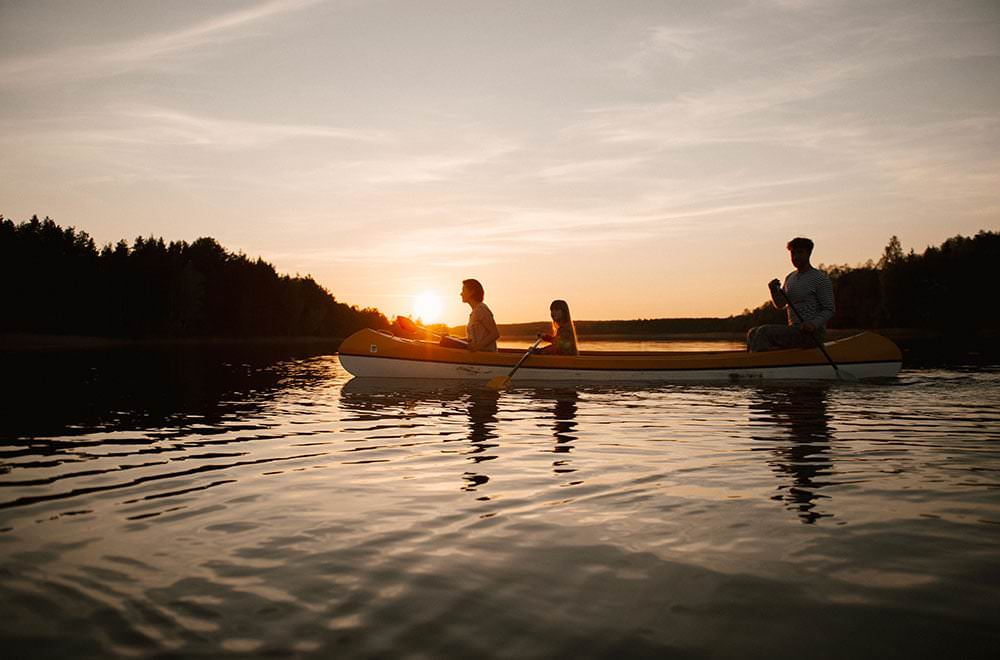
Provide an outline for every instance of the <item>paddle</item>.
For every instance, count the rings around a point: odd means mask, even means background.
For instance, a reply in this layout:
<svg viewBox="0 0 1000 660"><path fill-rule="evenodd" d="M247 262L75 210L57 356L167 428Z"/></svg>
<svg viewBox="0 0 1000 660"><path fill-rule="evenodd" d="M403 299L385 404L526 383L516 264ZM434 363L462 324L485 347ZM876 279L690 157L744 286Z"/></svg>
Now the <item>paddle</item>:
<svg viewBox="0 0 1000 660"><path fill-rule="evenodd" d="M487 384L487 388L499 391L507 386L515 373L526 359L531 355L534 350L543 339L539 336L524 355L520 359L511 371L507 376L498 376L491 379Z"/></svg>
<svg viewBox="0 0 1000 660"><path fill-rule="evenodd" d="M812 333L807 333L814 339L819 349L833 368L839 380L857 381L857 378L848 372L842 372L836 363L827 351L823 343L818 336ZM779 291L794 314L803 322L804 318L798 311L790 299L784 291L780 288L776 290Z"/></svg>

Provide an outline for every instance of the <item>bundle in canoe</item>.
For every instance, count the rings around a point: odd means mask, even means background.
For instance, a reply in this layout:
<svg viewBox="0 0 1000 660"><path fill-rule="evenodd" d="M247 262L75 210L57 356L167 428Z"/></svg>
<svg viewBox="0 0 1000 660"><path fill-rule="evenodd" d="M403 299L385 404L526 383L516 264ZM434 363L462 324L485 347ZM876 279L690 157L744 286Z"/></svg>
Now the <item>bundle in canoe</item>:
<svg viewBox="0 0 1000 660"><path fill-rule="evenodd" d="M597 381L712 381L773 379L778 380L838 380L837 372L820 347L752 353L732 350L697 352L611 351L581 351L579 356L532 354L523 362L516 375L518 381L592 382ZM507 375L524 354L524 349L502 349L498 352L471 352L465 349L443 347L434 342L401 337L383 331L364 329L345 339L339 350L341 364L355 377L487 380ZM901 368L901 353L893 342L875 333L864 332L825 344L824 348L840 370L853 379L893 378Z"/></svg>

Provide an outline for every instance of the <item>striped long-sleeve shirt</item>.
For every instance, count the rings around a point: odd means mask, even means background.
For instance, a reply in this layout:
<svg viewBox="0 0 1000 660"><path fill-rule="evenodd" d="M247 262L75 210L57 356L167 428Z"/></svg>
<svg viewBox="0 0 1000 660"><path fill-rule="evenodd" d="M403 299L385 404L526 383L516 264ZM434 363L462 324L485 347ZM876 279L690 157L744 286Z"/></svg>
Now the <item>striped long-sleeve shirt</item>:
<svg viewBox="0 0 1000 660"><path fill-rule="evenodd" d="M826 323L832 318L835 312L835 306L832 283L828 276L821 271L813 268L804 272L792 271L786 278L782 288L788 298L803 318L797 318L791 307L787 305L788 325L798 325L803 322L810 321L818 327L825 327ZM778 307L786 307L783 303Z"/></svg>

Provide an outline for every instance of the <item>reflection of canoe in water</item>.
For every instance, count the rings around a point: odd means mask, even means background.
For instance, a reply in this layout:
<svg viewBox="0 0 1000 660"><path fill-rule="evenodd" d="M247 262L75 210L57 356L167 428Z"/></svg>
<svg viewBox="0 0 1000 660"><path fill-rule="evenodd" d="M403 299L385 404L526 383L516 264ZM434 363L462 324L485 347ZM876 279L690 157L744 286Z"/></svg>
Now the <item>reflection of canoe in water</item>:
<svg viewBox="0 0 1000 660"><path fill-rule="evenodd" d="M578 382L635 380L644 381L795 379L837 379L837 374L818 348L752 353L741 351L683 352L639 352L583 351L577 356L530 355L514 377L524 381L551 380ZM344 341L339 350L341 364L354 376L369 377L488 380L493 377L507 375L525 351L516 349L502 349L496 353L476 352L439 346L435 343L397 337L389 333L367 329L355 333ZM893 342L874 333L864 333L825 343L827 351L842 371L856 378L880 378L896 376L901 366L901 353Z"/></svg>

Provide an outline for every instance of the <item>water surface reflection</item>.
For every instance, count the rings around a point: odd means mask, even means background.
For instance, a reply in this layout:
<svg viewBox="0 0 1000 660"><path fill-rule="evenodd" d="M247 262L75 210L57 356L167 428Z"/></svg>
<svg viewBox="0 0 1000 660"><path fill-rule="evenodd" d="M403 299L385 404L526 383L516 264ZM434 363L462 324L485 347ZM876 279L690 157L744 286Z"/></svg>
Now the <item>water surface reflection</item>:
<svg viewBox="0 0 1000 660"><path fill-rule="evenodd" d="M497 439L499 435L497 427L500 393L487 388L477 389L469 393L467 412L469 420L468 440L470 444L469 457L476 468L465 472L462 477L465 482L462 489L466 491L473 492L490 481L490 477L480 465L498 458L497 454L489 451L499 446ZM478 499L489 500L485 495Z"/></svg>
<svg viewBox="0 0 1000 660"><path fill-rule="evenodd" d="M552 452L562 455L551 462L554 474L569 474L575 472L570 454L576 448L575 444L578 439L576 432L578 426L577 415L580 394L576 388L563 387L561 388L538 388L530 391L529 396L535 401L545 404L551 419L540 418L539 422L546 425L551 431L554 442Z"/></svg>
<svg viewBox="0 0 1000 660"><path fill-rule="evenodd" d="M529 419L534 427L547 429L553 444L545 450L562 455L551 462L554 474L574 473L568 454L575 449L579 390L567 387L535 387L519 388L511 393L498 392L485 387L482 383L434 382L393 379L352 379L343 385L339 399L342 409L368 421L394 419L401 417L425 424L438 423L442 442L452 443L461 438L467 446L461 452L470 464L462 473L461 489L467 492L481 491L491 480L489 462L497 460L504 433L502 425L517 426ZM455 416L465 415L465 431L460 437L455 426ZM505 422L501 418L501 401L513 417ZM481 494L478 500L489 501L489 495ZM442 448L444 452L457 451L450 448Z"/></svg>
<svg viewBox="0 0 1000 660"><path fill-rule="evenodd" d="M773 499L784 502L789 509L796 511L802 523L811 524L832 514L822 510L819 505L828 496L819 492L823 487L829 485L832 472L830 416L827 403L830 385L804 384L790 387L759 387L750 391L749 416L751 427L755 429L754 439L771 446L768 450L772 455L768 462L781 482Z"/></svg>
<svg viewBox="0 0 1000 660"><path fill-rule="evenodd" d="M5 439L76 436L102 429L117 432L149 429L184 428L195 424L207 434L222 426L258 418L264 404L289 388L314 389L326 383L333 374L330 361L308 360L308 351L298 357L283 351L226 346L17 353L4 355L4 378L9 388L0 401L0 431Z"/></svg>
<svg viewBox="0 0 1000 660"><path fill-rule="evenodd" d="M1000 641L995 589L1000 530L1000 372L925 372L905 374L895 385L630 384L574 387L521 383L497 394L479 384L350 379L334 357L257 359L205 355L72 366L49 391L41 374L23 389L44 406L0 420L6 439L0 472L0 595L0 642L9 655L61 657L213 657L219 655L317 657L584 657L799 658L817 656L990 657Z"/></svg>

